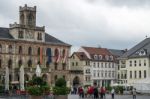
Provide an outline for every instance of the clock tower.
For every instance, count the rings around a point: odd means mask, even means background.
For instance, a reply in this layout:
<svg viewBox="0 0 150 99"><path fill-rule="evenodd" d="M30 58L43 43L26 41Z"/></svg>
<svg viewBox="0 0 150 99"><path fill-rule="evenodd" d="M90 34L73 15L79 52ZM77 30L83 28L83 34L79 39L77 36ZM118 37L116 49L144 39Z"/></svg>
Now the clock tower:
<svg viewBox="0 0 150 99"><path fill-rule="evenodd" d="M23 25L30 27L35 27L36 25L36 6L32 7L27 7L26 3L24 7L19 6L21 7L19 9L20 13L19 16L20 20L20 24Z"/></svg>
<svg viewBox="0 0 150 99"><path fill-rule="evenodd" d="M23 40L32 41L45 42L45 29L44 25L43 27L40 27L36 26L36 6L32 7L28 7L26 3L25 6L21 7L20 5L19 10L19 24L18 24L15 22L14 24L10 24L10 34L16 39Z"/></svg>

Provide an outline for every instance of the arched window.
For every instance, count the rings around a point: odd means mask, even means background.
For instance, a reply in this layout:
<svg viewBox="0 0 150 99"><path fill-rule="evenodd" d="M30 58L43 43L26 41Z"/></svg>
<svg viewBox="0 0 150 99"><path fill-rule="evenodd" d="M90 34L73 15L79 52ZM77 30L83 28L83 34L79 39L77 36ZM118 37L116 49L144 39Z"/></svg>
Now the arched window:
<svg viewBox="0 0 150 99"><path fill-rule="evenodd" d="M2 53L2 45L0 43L0 53Z"/></svg>
<svg viewBox="0 0 150 99"><path fill-rule="evenodd" d="M32 55L32 48L30 46L28 49L28 55Z"/></svg>
<svg viewBox="0 0 150 99"><path fill-rule="evenodd" d="M66 54L65 49L63 49L62 54L63 59L65 56L65 52Z"/></svg>
<svg viewBox="0 0 150 99"><path fill-rule="evenodd" d="M13 60L9 59L8 64L8 68L12 69L10 68L12 68L12 61Z"/></svg>
<svg viewBox="0 0 150 99"><path fill-rule="evenodd" d="M34 19L33 21L34 18L31 12L28 17L28 25L29 25L33 26L34 24L33 25L34 21L33 23Z"/></svg>
<svg viewBox="0 0 150 99"><path fill-rule="evenodd" d="M22 60L19 60L18 63L19 68L20 68L22 64Z"/></svg>
<svg viewBox="0 0 150 99"><path fill-rule="evenodd" d="M56 74L54 79L55 79L56 82L57 78L57 76Z"/></svg>
<svg viewBox="0 0 150 99"><path fill-rule="evenodd" d="M59 52L57 48L56 47L54 54L55 58L55 62L57 62L59 57Z"/></svg>
<svg viewBox="0 0 150 99"><path fill-rule="evenodd" d="M40 46L37 51L37 55L40 55Z"/></svg>
<svg viewBox="0 0 150 99"><path fill-rule="evenodd" d="M49 68L50 63L47 61L46 63L46 67Z"/></svg>
<svg viewBox="0 0 150 99"><path fill-rule="evenodd" d="M0 69L2 66L2 60L0 58Z"/></svg>
<svg viewBox="0 0 150 99"><path fill-rule="evenodd" d="M22 54L22 46L19 46L19 54Z"/></svg>
<svg viewBox="0 0 150 99"><path fill-rule="evenodd" d="M48 56L48 61L47 62L51 63L52 61L52 55L51 48L47 48L46 53L47 58Z"/></svg>
<svg viewBox="0 0 150 99"><path fill-rule="evenodd" d="M8 53L12 53L12 45L9 45L9 49Z"/></svg>
<svg viewBox="0 0 150 99"><path fill-rule="evenodd" d="M32 67L32 61L30 59L28 62L28 67Z"/></svg>
<svg viewBox="0 0 150 99"><path fill-rule="evenodd" d="M99 55L99 60L102 60L102 55Z"/></svg>
<svg viewBox="0 0 150 99"><path fill-rule="evenodd" d="M22 13L21 18L21 23L24 24L24 15Z"/></svg>

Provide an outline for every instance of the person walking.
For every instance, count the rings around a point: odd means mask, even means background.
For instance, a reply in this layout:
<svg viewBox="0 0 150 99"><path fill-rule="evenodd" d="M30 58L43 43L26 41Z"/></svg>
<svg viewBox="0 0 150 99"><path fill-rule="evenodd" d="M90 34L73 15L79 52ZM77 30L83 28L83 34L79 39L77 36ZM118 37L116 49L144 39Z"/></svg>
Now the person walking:
<svg viewBox="0 0 150 99"><path fill-rule="evenodd" d="M87 98L88 92L88 88L86 86L84 89L84 97Z"/></svg>
<svg viewBox="0 0 150 99"><path fill-rule="evenodd" d="M107 88L103 87L103 98L106 99L106 89Z"/></svg>
<svg viewBox="0 0 150 99"><path fill-rule="evenodd" d="M98 99L98 92L97 83L94 83L94 90L93 91L94 99Z"/></svg>
<svg viewBox="0 0 150 99"><path fill-rule="evenodd" d="M115 92L114 88L112 88L111 93L112 99L114 99L114 96Z"/></svg>
<svg viewBox="0 0 150 99"><path fill-rule="evenodd" d="M100 99L103 99L104 94L104 90L102 86L100 89Z"/></svg>
<svg viewBox="0 0 150 99"><path fill-rule="evenodd" d="M136 89L134 87L132 91L133 97L133 99L136 99Z"/></svg>

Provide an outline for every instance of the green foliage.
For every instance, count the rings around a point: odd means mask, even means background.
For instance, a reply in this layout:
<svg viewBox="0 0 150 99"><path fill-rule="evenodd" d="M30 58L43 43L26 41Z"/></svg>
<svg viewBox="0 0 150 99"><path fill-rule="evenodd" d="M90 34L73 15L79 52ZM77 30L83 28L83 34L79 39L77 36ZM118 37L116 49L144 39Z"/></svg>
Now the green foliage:
<svg viewBox="0 0 150 99"><path fill-rule="evenodd" d="M115 88L115 92L119 94L123 94L123 86L116 86Z"/></svg>
<svg viewBox="0 0 150 99"><path fill-rule="evenodd" d="M27 88L29 94L32 95L39 96L43 94L43 91L41 87L37 86L31 86Z"/></svg>
<svg viewBox="0 0 150 99"><path fill-rule="evenodd" d="M0 93L3 93L4 91L4 86L2 85L0 85Z"/></svg>
<svg viewBox="0 0 150 99"><path fill-rule="evenodd" d="M69 93L69 89L66 87L54 87L53 90L54 94L57 95L65 95Z"/></svg>
<svg viewBox="0 0 150 99"><path fill-rule="evenodd" d="M64 78L60 78L56 81L55 86L60 87L64 87L65 86L66 88L66 82Z"/></svg>
<svg viewBox="0 0 150 99"><path fill-rule="evenodd" d="M31 79L28 84L29 87L27 87L27 90L30 95L34 95L37 96L48 93L50 92L50 88L46 82L44 81L43 80L41 77L34 77L32 81Z"/></svg>
<svg viewBox="0 0 150 99"><path fill-rule="evenodd" d="M110 92L112 88L111 86L107 86L106 89L106 90Z"/></svg>
<svg viewBox="0 0 150 99"><path fill-rule="evenodd" d="M57 80L55 84L55 87L53 89L54 94L57 95L65 95L69 93L69 88L66 87L66 82L64 78L61 78L57 79Z"/></svg>

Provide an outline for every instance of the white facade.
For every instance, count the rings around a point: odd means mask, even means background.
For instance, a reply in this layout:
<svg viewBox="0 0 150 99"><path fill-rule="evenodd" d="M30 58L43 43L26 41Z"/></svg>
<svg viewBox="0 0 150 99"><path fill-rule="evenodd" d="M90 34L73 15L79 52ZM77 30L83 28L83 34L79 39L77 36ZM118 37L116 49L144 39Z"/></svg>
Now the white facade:
<svg viewBox="0 0 150 99"><path fill-rule="evenodd" d="M97 82L98 85L101 86L105 85L106 86L116 82L117 76L116 77L117 64L113 62L107 62L95 61L97 62L92 61L92 67L91 65L92 69L92 80L93 82Z"/></svg>
<svg viewBox="0 0 150 99"><path fill-rule="evenodd" d="M149 65L150 61L149 58L144 57L142 58L137 58L129 59L126 61L127 71L127 75L128 73L127 78L128 84L132 84L140 80L145 79L150 77L150 63Z"/></svg>

